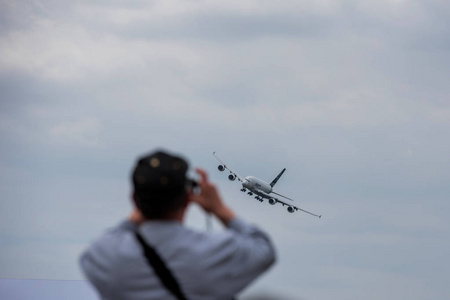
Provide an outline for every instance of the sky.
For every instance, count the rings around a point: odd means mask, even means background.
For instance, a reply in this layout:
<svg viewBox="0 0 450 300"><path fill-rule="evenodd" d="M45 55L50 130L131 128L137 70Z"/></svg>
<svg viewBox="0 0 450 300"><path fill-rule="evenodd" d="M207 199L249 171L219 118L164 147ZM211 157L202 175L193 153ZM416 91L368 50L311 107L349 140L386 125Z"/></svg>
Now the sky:
<svg viewBox="0 0 450 300"><path fill-rule="evenodd" d="M278 263L241 295L245 300L262 295L274 295L280 299L449 299L450 203L450 84L450 2L441 0L356 0L210 1L140 0L120 1L0 1L0 292L12 299L32 299L21 292L26 287L44 295L50 290L67 291L66 300L77 293L85 293L84 299L95 298L77 265L78 256L96 237L125 218L131 210L129 174L137 157L159 147L186 156L192 165L206 168L228 205L241 217L267 230L277 248ZM275 190L294 199L297 206L324 216L320 219L300 212L289 214L283 206L263 204L240 192L238 183L227 181L226 174L218 172L213 150L242 176L253 175L270 182L283 168L288 168ZM194 206L188 212L186 226L205 231L205 215ZM32 287L40 282L50 289ZM216 221L213 231L223 230Z"/></svg>

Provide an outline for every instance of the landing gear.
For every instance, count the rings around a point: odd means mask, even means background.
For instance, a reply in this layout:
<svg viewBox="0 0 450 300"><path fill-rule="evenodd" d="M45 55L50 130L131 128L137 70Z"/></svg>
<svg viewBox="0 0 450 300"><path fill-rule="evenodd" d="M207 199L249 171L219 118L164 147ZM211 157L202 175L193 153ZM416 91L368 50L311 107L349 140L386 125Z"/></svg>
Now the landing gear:
<svg viewBox="0 0 450 300"><path fill-rule="evenodd" d="M243 188L239 191L244 192L246 192L246 190L247 189Z"/></svg>
<svg viewBox="0 0 450 300"><path fill-rule="evenodd" d="M255 199L261 202L263 202L263 198L259 196L256 196Z"/></svg>
<svg viewBox="0 0 450 300"><path fill-rule="evenodd" d="M251 196L254 194L251 192L246 193Z"/></svg>

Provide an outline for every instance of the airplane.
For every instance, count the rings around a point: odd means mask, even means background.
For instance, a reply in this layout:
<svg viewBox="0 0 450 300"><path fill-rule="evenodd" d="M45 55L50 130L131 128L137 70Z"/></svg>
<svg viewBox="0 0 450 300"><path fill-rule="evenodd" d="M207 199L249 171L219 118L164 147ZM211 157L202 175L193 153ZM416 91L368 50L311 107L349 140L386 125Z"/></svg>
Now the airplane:
<svg viewBox="0 0 450 300"><path fill-rule="evenodd" d="M283 174L287 168L285 168L281 171L270 184L256 177L252 176L242 177L229 166L222 161L216 154L216 152L213 152L214 157L221 163L218 166L218 170L222 172L226 169L231 173L227 177L230 181L234 181L237 178L242 184L241 192L247 192L247 194L251 196L255 194L255 198L261 202L265 199L268 199L269 204L274 205L278 203L282 204L284 207L286 204L288 212L292 213L295 211L299 210L316 217L321 218L321 216L302 209L291 204L281 200L271 195L271 193L289 200L293 201L292 199L280 194L273 191L273 188L277 182Z"/></svg>

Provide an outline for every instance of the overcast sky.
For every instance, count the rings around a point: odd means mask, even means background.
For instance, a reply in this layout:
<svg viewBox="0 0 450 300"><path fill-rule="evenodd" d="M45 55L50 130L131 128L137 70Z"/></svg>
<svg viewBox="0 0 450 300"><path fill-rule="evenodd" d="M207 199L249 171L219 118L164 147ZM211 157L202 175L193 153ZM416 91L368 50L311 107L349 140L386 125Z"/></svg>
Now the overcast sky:
<svg viewBox="0 0 450 300"><path fill-rule="evenodd" d="M131 209L129 175L136 157L160 146L188 157L191 165L206 168L229 205L242 217L259 225L271 234L278 251L278 264L245 292L244 297L266 294L293 299L408 299L449 299L450 209L450 2L442 0L415 0L205 1L142 0L122 1L26 1L0 0L0 278L43 279L61 289L61 280L84 280L76 262L80 253L97 236L127 216ZM295 199L295 205L324 216L320 219L301 213L289 214L284 207L259 202L240 192L238 182L229 182L219 170L211 152L215 151L242 176L253 175L270 182L284 167L288 169L276 186L276 190ZM205 231L205 218L197 208L190 209L186 225ZM31 282L2 280L4 294L18 292L14 287ZM214 231L222 230L216 222Z"/></svg>

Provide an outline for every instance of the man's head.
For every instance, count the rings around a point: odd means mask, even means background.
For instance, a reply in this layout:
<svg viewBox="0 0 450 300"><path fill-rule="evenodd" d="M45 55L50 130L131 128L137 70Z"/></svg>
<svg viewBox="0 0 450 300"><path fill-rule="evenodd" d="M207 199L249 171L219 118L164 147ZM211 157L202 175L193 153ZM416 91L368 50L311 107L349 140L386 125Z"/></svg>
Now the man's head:
<svg viewBox="0 0 450 300"><path fill-rule="evenodd" d="M132 174L132 181L134 189L134 198L136 205L146 219L163 219L172 213L177 211L186 205L186 189L190 182L186 177L188 168L188 164L183 158L169 154L163 151L156 151L138 159L137 163Z"/></svg>

